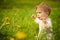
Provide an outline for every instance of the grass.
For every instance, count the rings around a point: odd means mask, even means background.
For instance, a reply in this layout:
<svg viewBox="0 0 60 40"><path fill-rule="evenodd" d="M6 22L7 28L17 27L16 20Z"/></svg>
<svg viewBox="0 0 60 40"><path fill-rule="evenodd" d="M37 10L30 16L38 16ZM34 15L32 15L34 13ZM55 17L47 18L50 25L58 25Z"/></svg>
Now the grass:
<svg viewBox="0 0 60 40"><path fill-rule="evenodd" d="M37 4L39 4L41 1L40 2L36 0L34 2L32 0L31 1L30 0L28 1L28 0L25 0L20 2L20 1L18 1L16 2L16 0L15 0L15 3L14 4L9 3L9 4L4 4L2 6L5 6L4 7L0 9L0 27L5 22L5 25L2 26L2 28L0 29L0 38L1 40L10 40L10 38L16 39L15 40L19 40L15 38L15 36L17 32L24 32L25 34L27 34L25 39L20 39L20 40L35 40L35 37L38 34L38 31L39 29L38 29L38 24L35 23L34 20L31 17L32 14L34 13L35 14L37 13L35 12L35 8ZM54 40L59 40L60 39L60 32L59 31L60 31L60 21L59 22L60 18L59 18L60 17L60 14L59 14L60 13L60 8L59 7L60 5L59 5L59 2L45 1L48 2L48 4L52 7L52 12L51 12L51 15L49 16L52 19L53 29L54 30ZM6 24L7 22L9 22L9 24ZM8 19L8 21L6 19ZM55 5L55 4L57 4ZM14 5L12 6L12 5ZM36 1L37 1L37 2ZM7 3L7 2L6 2ZM7 18L8 17L8 18ZM6 21L6 22L5 21Z"/></svg>

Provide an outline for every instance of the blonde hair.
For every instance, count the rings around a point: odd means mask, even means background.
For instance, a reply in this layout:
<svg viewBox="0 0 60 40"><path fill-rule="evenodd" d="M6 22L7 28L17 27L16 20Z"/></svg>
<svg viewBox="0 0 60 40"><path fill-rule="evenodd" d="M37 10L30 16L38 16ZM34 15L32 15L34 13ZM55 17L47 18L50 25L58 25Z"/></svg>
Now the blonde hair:
<svg viewBox="0 0 60 40"><path fill-rule="evenodd" d="M42 2L42 3L38 5L36 9L41 8L44 12L48 12L48 15L50 15L51 9L46 3Z"/></svg>

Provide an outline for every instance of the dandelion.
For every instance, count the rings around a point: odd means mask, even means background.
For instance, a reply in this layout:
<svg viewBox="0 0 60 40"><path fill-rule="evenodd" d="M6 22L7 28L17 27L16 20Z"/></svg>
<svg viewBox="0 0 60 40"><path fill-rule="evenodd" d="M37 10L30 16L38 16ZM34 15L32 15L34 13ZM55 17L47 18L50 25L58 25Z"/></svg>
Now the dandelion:
<svg viewBox="0 0 60 40"><path fill-rule="evenodd" d="M10 40L14 40L14 38L10 38Z"/></svg>
<svg viewBox="0 0 60 40"><path fill-rule="evenodd" d="M9 25L10 24L9 20L10 21L9 17L5 17L4 22L5 20L5 24Z"/></svg>
<svg viewBox="0 0 60 40"><path fill-rule="evenodd" d="M23 32L17 32L15 36L17 39L22 39L26 38L26 34Z"/></svg>
<svg viewBox="0 0 60 40"><path fill-rule="evenodd" d="M9 21L11 19L9 17L5 17L5 21Z"/></svg>
<svg viewBox="0 0 60 40"><path fill-rule="evenodd" d="M11 22L6 22L6 25L9 25L10 23Z"/></svg>
<svg viewBox="0 0 60 40"><path fill-rule="evenodd" d="M22 27L21 26L17 24L16 26L18 27Z"/></svg>

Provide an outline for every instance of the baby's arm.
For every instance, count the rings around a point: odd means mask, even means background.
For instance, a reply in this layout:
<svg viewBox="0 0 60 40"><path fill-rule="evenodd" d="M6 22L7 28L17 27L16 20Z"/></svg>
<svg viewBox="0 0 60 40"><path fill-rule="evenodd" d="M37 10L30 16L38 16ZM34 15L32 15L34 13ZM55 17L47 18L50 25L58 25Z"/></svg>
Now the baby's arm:
<svg viewBox="0 0 60 40"><path fill-rule="evenodd" d="M36 23L39 23L41 21L35 16L37 15L32 14L32 17Z"/></svg>

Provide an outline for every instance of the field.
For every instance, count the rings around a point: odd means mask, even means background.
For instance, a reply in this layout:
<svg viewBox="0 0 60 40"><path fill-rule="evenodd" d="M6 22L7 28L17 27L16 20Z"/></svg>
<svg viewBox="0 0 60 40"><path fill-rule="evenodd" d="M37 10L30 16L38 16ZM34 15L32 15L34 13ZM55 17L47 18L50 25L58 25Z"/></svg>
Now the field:
<svg viewBox="0 0 60 40"><path fill-rule="evenodd" d="M34 19L31 18L32 13L33 14L36 14L35 10L36 11L35 9L38 4L42 2L42 0L41 1L37 0L16 0L18 1L14 0L8 0L10 1L6 0L3 0L5 1L1 1L0 6L0 40L36 40L35 36L37 35L39 30L38 26L39 25L34 22ZM49 17L51 18L53 27L54 39L55 40L60 40L60 3L59 5L60 2L56 1L44 1L44 2L48 3L49 7L50 5L52 10L50 16ZM41 40L41 39L40 38L40 40Z"/></svg>

